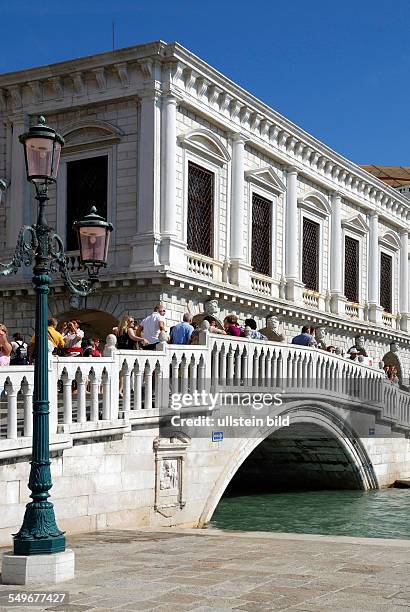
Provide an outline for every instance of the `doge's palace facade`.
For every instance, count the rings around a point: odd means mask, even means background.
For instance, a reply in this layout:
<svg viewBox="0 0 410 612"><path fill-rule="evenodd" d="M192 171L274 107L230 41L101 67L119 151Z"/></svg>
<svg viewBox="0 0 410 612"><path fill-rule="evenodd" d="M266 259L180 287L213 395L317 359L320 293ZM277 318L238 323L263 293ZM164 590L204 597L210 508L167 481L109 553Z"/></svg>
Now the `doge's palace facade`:
<svg viewBox="0 0 410 612"><path fill-rule="evenodd" d="M347 349L356 333L366 338L368 353L380 360L395 339L406 380L410 364L409 329L409 228L410 200L332 150L283 117L178 44L157 42L0 76L0 177L9 185L0 203L0 241L3 262L12 254L20 226L35 219L34 202L25 178L23 149L17 138L42 114L65 139L57 185L52 189L46 217L68 244L70 268L76 273L79 259L70 235L72 219L93 202L106 213L114 228L109 264L94 295L85 303L72 300L57 283L49 306L58 317L77 316L101 333L109 331L112 322L128 310L141 319L159 299L167 305L169 325L181 320L183 312L202 313L205 300L217 299L221 317L233 311L243 319L253 315L263 328L267 314L276 314L288 340L305 321L326 328L328 343ZM2 279L0 316L11 330L33 333L34 295L27 269L15 277Z"/></svg>

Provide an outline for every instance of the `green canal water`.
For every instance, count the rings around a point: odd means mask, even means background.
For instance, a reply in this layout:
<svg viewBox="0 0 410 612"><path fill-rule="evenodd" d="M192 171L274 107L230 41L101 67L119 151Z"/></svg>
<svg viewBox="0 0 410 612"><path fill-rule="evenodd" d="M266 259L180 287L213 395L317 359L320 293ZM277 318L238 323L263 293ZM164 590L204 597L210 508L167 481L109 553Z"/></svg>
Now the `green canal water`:
<svg viewBox="0 0 410 612"><path fill-rule="evenodd" d="M395 538L410 539L410 489L387 489L368 491L315 491L274 493L223 497L216 509L209 526L212 528L248 531L263 531L353 536L380 538Z"/></svg>

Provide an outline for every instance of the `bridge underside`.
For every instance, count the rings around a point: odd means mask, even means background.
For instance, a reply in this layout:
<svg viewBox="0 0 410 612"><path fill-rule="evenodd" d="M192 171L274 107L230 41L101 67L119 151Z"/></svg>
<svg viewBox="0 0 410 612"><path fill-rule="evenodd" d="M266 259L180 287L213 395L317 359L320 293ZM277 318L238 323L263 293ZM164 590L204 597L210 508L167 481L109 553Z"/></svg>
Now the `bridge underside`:
<svg viewBox="0 0 410 612"><path fill-rule="evenodd" d="M249 456L237 471L227 488L226 494L296 490L345 489L363 489L363 484L358 469L345 450L342 440L332 437L321 427L311 423L298 423L286 428L281 429L263 440Z"/></svg>

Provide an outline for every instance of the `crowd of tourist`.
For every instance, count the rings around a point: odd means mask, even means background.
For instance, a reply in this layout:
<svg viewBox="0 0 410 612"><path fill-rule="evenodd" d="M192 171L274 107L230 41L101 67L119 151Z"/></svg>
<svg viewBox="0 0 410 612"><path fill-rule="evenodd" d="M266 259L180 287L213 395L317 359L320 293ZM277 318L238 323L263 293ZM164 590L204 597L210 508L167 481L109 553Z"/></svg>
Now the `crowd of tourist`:
<svg viewBox="0 0 410 612"><path fill-rule="evenodd" d="M163 304L156 304L152 313L138 323L132 315L124 314L116 327L111 330L117 340L117 348L129 350L135 349L152 350L161 340L178 345L199 344L201 331L206 328L212 334L249 338L264 341L271 340L284 341L284 335L280 333L275 325L276 317L271 317L274 321L264 329L258 331L256 321L248 317L241 326L237 314L228 314L221 324L215 316L208 314L202 317L199 323L194 323L192 315L188 312L183 315L181 322L171 327L168 336L166 330L166 310ZM86 337L79 320L63 321L59 323L53 316L48 319L48 349L50 353L61 356L80 357L102 357L99 337ZM293 337L292 344L320 349L356 361L363 361L362 357L368 357L361 335L356 336L354 345L345 352L339 347L324 343L323 329L305 325L298 334ZM7 327L0 323L0 365L26 365L35 361L35 335L28 344L20 332L15 332L9 342ZM399 369L393 365L384 365L386 379L393 384L399 384Z"/></svg>

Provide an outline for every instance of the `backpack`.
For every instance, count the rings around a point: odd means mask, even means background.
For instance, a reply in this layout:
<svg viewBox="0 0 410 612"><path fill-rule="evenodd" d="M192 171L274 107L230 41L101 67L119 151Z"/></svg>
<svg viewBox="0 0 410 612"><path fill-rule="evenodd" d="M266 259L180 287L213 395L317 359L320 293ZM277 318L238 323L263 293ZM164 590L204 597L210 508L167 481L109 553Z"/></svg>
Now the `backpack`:
<svg viewBox="0 0 410 612"><path fill-rule="evenodd" d="M16 340L17 348L14 355L10 361L10 365L28 365L28 348L26 343L21 341L20 342Z"/></svg>

